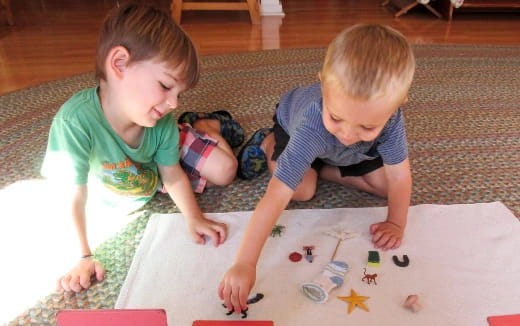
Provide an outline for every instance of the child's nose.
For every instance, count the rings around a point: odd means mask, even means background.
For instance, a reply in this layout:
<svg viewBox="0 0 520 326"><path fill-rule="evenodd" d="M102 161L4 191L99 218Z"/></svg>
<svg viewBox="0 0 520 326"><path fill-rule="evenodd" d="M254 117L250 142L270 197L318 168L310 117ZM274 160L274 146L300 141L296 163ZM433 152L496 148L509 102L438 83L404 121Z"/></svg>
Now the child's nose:
<svg viewBox="0 0 520 326"><path fill-rule="evenodd" d="M177 94L171 94L173 95L169 95L167 99L167 105L173 109L175 109L178 105L178 98Z"/></svg>
<svg viewBox="0 0 520 326"><path fill-rule="evenodd" d="M340 132L341 142L346 145L350 145L356 143L358 138L358 136L354 129L349 127L343 127Z"/></svg>

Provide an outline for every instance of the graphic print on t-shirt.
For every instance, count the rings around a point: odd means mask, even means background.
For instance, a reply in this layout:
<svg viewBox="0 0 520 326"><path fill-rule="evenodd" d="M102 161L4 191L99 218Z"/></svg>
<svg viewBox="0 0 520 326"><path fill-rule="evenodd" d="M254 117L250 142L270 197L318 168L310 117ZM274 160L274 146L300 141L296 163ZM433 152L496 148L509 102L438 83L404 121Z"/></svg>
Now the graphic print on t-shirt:
<svg viewBox="0 0 520 326"><path fill-rule="evenodd" d="M159 181L158 177L154 171L138 163L132 161L127 158L126 160L115 163L103 162L103 176L102 181L105 186L114 192L126 196L146 197L153 195L154 191L157 189Z"/></svg>

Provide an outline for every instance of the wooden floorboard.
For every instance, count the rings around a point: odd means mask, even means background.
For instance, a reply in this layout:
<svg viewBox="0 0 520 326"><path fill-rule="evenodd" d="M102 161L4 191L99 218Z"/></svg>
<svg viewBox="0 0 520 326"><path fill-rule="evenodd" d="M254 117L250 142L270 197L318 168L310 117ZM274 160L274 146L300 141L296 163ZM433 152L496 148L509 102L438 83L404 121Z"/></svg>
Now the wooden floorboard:
<svg viewBox="0 0 520 326"><path fill-rule="evenodd" d="M394 19L395 10L388 6L381 6L382 0L282 0L285 17L262 17L260 25L251 25L248 12L204 11L183 12L182 26L190 35L203 55L210 54L305 47L323 47L340 31L350 25L362 22L387 24L399 30L414 44L475 44L520 45L520 14L516 12L505 13L476 11L457 13L452 21L439 19L422 6L417 6L401 17ZM104 15L118 1L114 0L14 0L11 5L16 25L8 27L6 17L0 13L0 94L80 73L93 70L97 34ZM169 0L155 0L156 5L169 8Z"/></svg>

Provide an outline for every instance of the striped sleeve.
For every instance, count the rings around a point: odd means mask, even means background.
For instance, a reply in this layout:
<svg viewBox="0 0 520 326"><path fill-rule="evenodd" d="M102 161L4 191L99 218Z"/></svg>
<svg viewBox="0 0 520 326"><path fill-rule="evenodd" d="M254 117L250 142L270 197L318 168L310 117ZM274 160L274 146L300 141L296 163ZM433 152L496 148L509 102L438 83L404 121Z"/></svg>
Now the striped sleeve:
<svg viewBox="0 0 520 326"><path fill-rule="evenodd" d="M321 109L320 111L314 102L300 117L295 125L297 125L290 134L290 138L284 150L277 160L277 166L274 175L280 180L294 190L301 182L306 171L310 168L313 161L327 151L327 144L329 144L325 137L329 134L325 132L322 122Z"/></svg>
<svg viewBox="0 0 520 326"><path fill-rule="evenodd" d="M405 123L402 109L399 109L389 120L378 140L377 149L383 160L384 164L393 165L403 162L408 156L408 148L405 127Z"/></svg>

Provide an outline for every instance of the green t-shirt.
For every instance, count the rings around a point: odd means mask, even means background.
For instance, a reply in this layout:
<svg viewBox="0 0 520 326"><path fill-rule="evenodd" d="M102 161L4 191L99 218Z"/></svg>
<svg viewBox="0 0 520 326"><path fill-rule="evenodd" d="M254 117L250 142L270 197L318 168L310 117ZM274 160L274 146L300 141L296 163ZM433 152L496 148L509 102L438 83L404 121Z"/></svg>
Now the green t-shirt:
<svg viewBox="0 0 520 326"><path fill-rule="evenodd" d="M54 118L50 131L47 149L42 169L42 175L50 179L57 180L65 184L88 185L89 201L94 196L110 206L128 205L130 210L137 209L149 200L161 185L158 174L158 165L167 166L175 165L179 160L179 133L176 121L170 113L158 121L155 127L145 128L141 143L137 148L130 147L117 135L105 118L98 96L98 88L89 88L81 91L72 96L60 109Z"/></svg>

